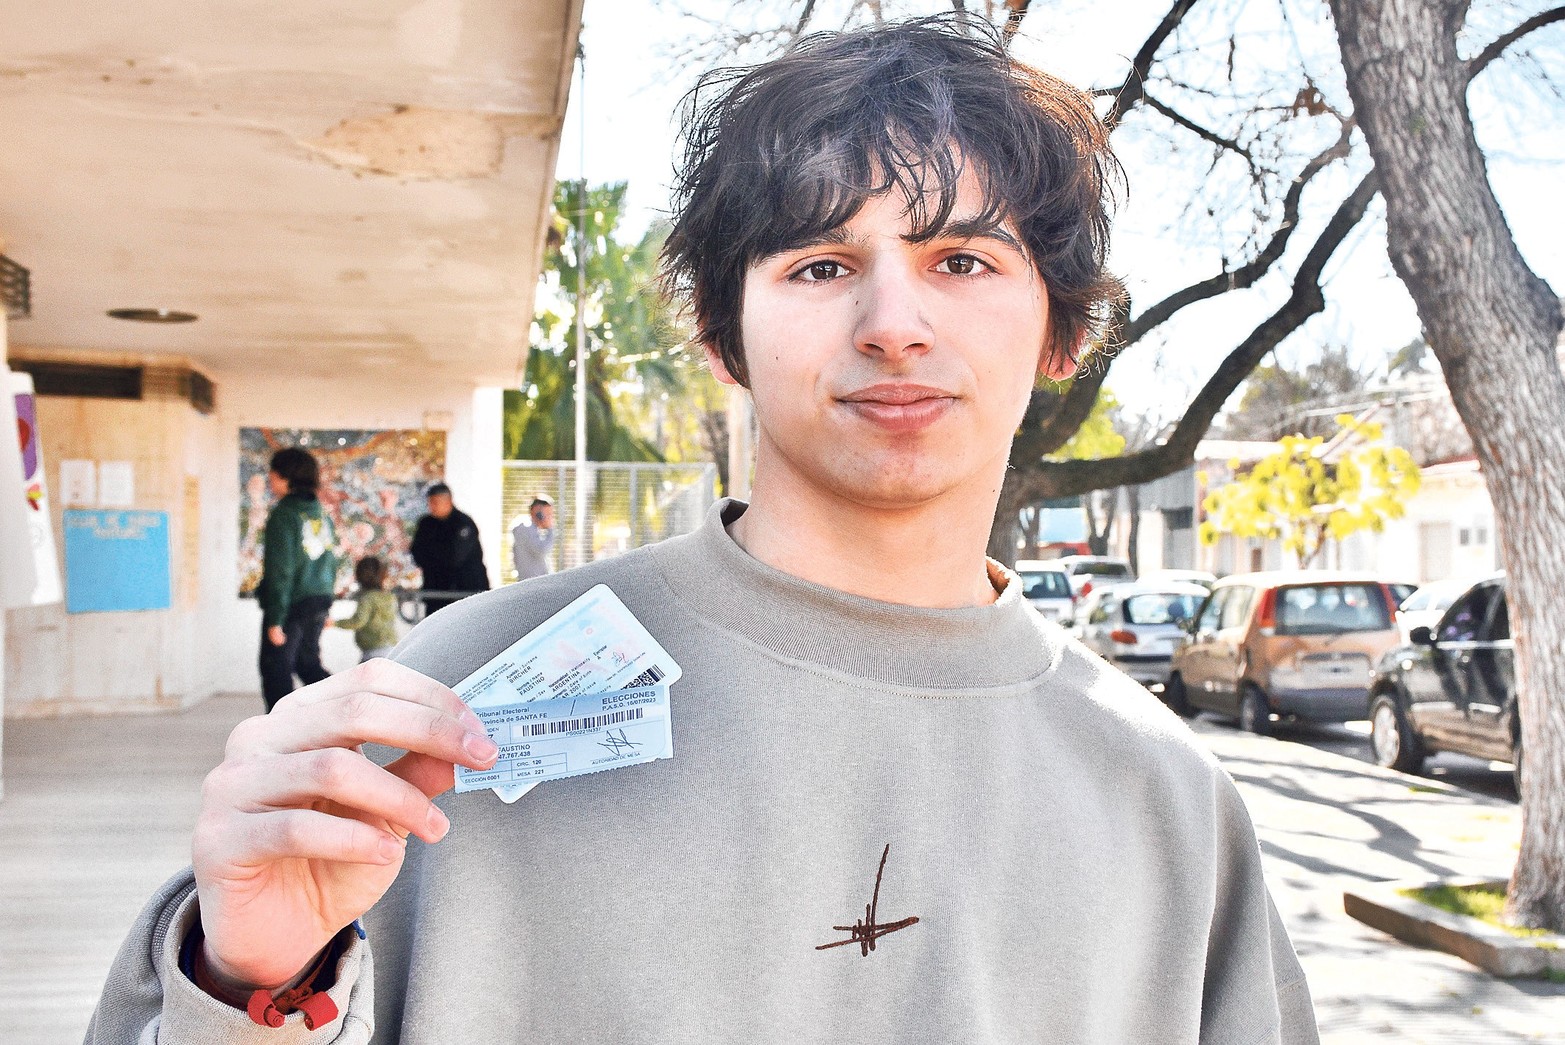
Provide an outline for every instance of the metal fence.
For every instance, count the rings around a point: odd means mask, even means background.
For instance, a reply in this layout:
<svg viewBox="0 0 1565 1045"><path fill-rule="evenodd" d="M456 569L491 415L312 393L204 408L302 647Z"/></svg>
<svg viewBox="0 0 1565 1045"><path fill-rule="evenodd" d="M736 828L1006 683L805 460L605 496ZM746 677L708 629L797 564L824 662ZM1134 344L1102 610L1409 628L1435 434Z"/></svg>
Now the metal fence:
<svg viewBox="0 0 1565 1045"><path fill-rule="evenodd" d="M592 461L585 466L583 513L578 513L576 463L567 461L507 461L502 463L502 577L507 583L516 579L511 550L511 527L528 513L531 501L540 494L550 497L555 505L557 536L552 554L555 571L629 550L697 529L716 498L717 470L714 464L650 464Z"/></svg>

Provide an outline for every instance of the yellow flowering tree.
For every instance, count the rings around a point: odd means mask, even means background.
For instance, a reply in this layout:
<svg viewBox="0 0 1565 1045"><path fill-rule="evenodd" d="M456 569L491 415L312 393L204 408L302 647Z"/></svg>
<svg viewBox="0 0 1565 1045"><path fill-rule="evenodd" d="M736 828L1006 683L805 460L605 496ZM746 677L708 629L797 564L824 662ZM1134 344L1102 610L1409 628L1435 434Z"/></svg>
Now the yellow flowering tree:
<svg viewBox="0 0 1565 1045"><path fill-rule="evenodd" d="M1380 425L1343 414L1335 418L1342 431L1332 443L1348 446L1329 461L1324 437L1284 436L1277 452L1255 463L1248 472L1211 492L1202 503L1207 516L1200 528L1201 541L1212 545L1223 532L1242 537L1279 538L1304 567L1313 563L1328 540L1339 539L1364 529L1380 532L1387 521L1403 516L1407 500L1420 488L1419 468L1407 451L1386 441Z"/></svg>

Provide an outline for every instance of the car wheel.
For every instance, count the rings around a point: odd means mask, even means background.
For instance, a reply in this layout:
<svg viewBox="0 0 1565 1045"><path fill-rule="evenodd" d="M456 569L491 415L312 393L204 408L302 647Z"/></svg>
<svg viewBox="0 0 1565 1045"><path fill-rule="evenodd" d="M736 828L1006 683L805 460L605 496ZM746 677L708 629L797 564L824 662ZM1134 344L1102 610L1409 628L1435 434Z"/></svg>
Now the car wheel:
<svg viewBox="0 0 1565 1045"><path fill-rule="evenodd" d="M1418 773L1422 771L1426 756L1422 743L1411 727L1394 695L1389 693L1382 693L1376 696L1371 708L1371 745L1377 765L1403 772Z"/></svg>
<svg viewBox="0 0 1565 1045"><path fill-rule="evenodd" d="M1177 674L1172 674L1165 684L1163 694L1164 699L1169 708L1182 718L1193 718L1198 711L1189 702L1186 688L1181 676Z"/></svg>
<svg viewBox="0 0 1565 1045"><path fill-rule="evenodd" d="M1272 728L1270 716L1271 712L1264 693L1255 684L1246 684L1243 693L1239 713L1239 725L1244 731L1260 735L1269 735Z"/></svg>

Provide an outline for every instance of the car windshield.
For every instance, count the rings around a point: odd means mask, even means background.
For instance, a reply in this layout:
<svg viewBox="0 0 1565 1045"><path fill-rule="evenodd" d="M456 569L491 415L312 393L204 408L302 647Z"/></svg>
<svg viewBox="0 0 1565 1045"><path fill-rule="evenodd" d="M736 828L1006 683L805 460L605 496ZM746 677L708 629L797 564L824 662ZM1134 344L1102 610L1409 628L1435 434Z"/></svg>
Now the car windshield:
<svg viewBox="0 0 1565 1045"><path fill-rule="evenodd" d="M1024 597L1028 599L1059 598L1070 598L1070 587L1066 575L1057 571L1038 571L1020 573L1024 586Z"/></svg>
<svg viewBox="0 0 1565 1045"><path fill-rule="evenodd" d="M1306 635L1387 630L1391 627L1387 606L1377 584L1330 584L1326 585L1308 585L1284 588L1278 592L1276 611L1276 630L1278 634Z"/></svg>
<svg viewBox="0 0 1565 1045"><path fill-rule="evenodd" d="M1152 625L1173 624L1193 618L1201 601L1201 597L1189 594L1171 593L1148 593L1133 595L1125 600L1123 606L1123 615L1126 622L1135 625Z"/></svg>
<svg viewBox="0 0 1565 1045"><path fill-rule="evenodd" d="M1084 574L1098 576L1129 577L1130 573L1126 564L1110 562L1082 562L1073 564L1072 571L1077 574Z"/></svg>

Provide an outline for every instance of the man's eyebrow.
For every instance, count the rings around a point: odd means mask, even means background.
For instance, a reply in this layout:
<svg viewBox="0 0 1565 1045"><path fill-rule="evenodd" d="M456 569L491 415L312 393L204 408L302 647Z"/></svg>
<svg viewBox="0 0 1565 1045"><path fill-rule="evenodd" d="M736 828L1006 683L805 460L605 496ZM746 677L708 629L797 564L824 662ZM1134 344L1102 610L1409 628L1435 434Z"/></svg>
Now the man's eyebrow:
<svg viewBox="0 0 1565 1045"><path fill-rule="evenodd" d="M852 242L854 237L850 234L845 226L840 225L824 231L796 237L768 252L764 257L774 257L781 254L799 250L808 250L826 246L844 246Z"/></svg>
<svg viewBox="0 0 1565 1045"><path fill-rule="evenodd" d="M937 238L963 240L986 238L1000 241L1025 257L1028 251L1016 237L996 222L981 220L977 218L968 218L950 222L934 232L932 236L927 234L916 239ZM912 240L916 237L908 236L904 239Z"/></svg>

